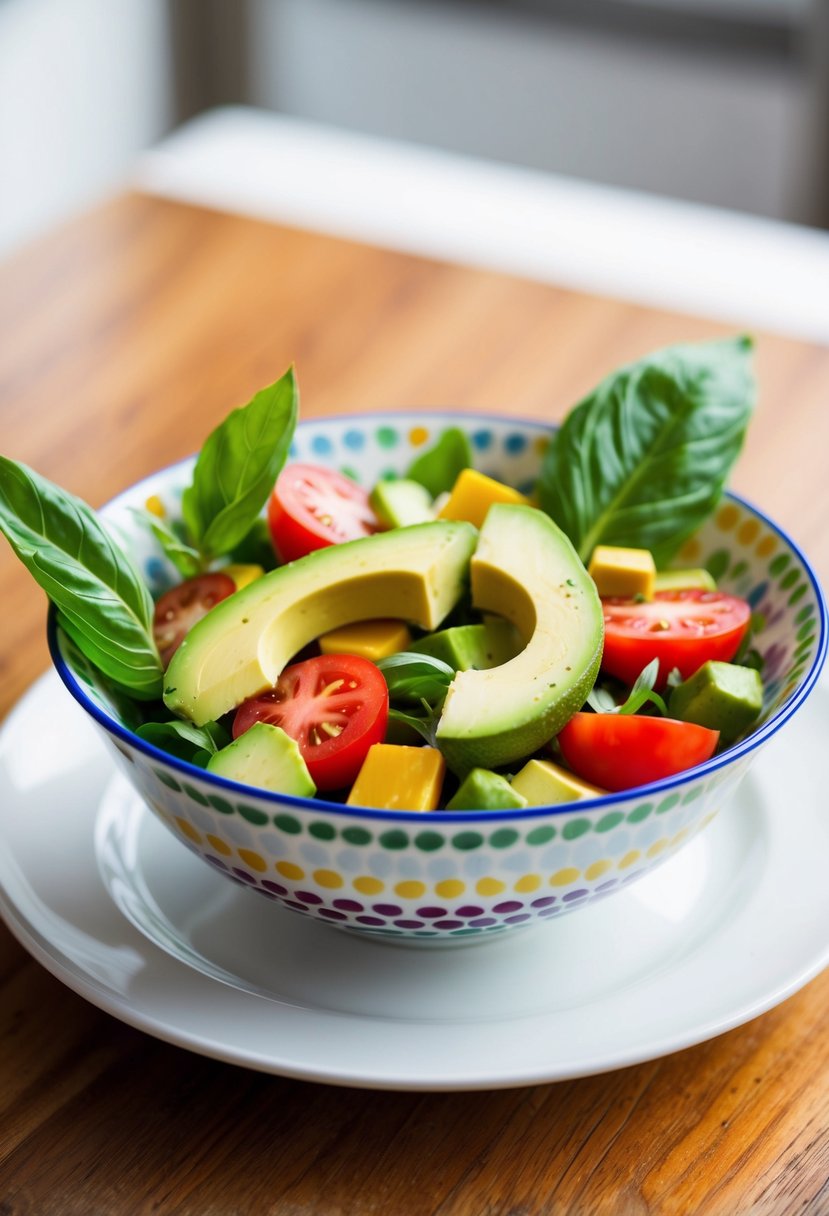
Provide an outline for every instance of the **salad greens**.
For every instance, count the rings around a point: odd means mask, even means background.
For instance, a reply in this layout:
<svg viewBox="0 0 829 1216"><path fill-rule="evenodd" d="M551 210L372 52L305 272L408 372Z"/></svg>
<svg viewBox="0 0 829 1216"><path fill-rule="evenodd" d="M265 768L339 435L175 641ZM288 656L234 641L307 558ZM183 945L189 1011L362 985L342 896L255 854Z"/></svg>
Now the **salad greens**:
<svg viewBox="0 0 829 1216"><path fill-rule="evenodd" d="M469 439L465 432L455 426L444 431L438 441L414 460L405 474L406 478L417 482L425 487L434 498L441 494L451 490L461 471L472 464L472 452Z"/></svg>
<svg viewBox="0 0 829 1216"><path fill-rule="evenodd" d="M136 733L146 741L182 759L205 768L210 757L231 743L231 735L220 723L210 722L199 728L191 722L180 720L173 720L166 722L149 722L138 727Z"/></svg>

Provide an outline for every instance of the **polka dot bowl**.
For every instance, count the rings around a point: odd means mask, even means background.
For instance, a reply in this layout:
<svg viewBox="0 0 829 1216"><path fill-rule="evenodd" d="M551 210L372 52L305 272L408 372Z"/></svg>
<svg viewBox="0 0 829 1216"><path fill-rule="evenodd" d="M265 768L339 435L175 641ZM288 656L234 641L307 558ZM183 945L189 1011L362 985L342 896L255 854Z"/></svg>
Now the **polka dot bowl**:
<svg viewBox="0 0 829 1216"><path fill-rule="evenodd" d="M799 549L777 526L739 498L728 495L713 518L683 547L678 564L707 566L723 588L746 598L767 621L757 644L765 659L766 702L757 730L731 750L684 774L631 792L563 806L507 812L412 813L371 810L259 791L220 778L160 751L134 735L130 704L112 697L71 641L50 622L50 646L59 674L80 705L95 720L114 757L145 802L179 840L221 874L300 915L381 939L431 944L478 941L558 917L618 891L673 854L723 810L759 748L794 715L814 685L826 652L826 610L816 578ZM365 485L403 472L417 452L449 425L462 425L470 434L477 468L524 490L533 484L550 431L543 424L489 416L417 412L307 421L299 427L291 457L341 469ZM108 504L104 516L138 561L155 593L177 580L129 509L148 504L175 517L192 465L187 460L146 479Z"/></svg>

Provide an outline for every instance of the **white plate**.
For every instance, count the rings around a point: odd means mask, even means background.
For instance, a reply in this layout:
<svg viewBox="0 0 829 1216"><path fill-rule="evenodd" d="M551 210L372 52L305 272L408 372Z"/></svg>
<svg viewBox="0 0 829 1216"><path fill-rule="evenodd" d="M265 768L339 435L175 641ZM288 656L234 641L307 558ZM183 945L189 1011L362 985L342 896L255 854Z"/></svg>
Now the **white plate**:
<svg viewBox="0 0 829 1216"><path fill-rule="evenodd" d="M361 939L293 915L217 875L184 848L141 805L113 769L93 730L51 673L32 688L0 730L0 909L12 932L46 968L90 1001L136 1027L209 1056L270 1072L329 1083L416 1090L471 1089L533 1084L586 1075L654 1058L712 1037L752 1018L793 994L829 962L829 822L822 812L829 687L824 681L795 721L763 751L727 812L657 871L613 897L548 924L464 948L417 950Z"/></svg>

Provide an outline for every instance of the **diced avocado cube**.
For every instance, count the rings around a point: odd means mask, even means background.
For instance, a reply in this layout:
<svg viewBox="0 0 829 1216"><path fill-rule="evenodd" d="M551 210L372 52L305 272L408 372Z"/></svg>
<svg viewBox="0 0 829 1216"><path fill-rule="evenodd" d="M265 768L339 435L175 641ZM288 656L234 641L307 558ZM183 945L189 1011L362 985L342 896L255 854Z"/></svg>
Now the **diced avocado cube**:
<svg viewBox="0 0 829 1216"><path fill-rule="evenodd" d="M649 550L600 545L594 549L587 571L594 580L600 597L630 597L641 596L648 600L653 598L656 569L653 557Z"/></svg>
<svg viewBox="0 0 829 1216"><path fill-rule="evenodd" d="M404 527L426 522L434 518L434 513L432 496L424 486L414 480L404 479L380 481L372 491L370 497L370 505L381 522L388 528Z"/></svg>
<svg viewBox="0 0 829 1216"><path fill-rule="evenodd" d="M482 624L456 626L425 636L410 646L410 651L427 654L443 661L457 671L486 670L499 666L513 658L522 650L521 639L513 625L506 620L494 618Z"/></svg>
<svg viewBox="0 0 829 1216"><path fill-rule="evenodd" d="M672 690L669 702L669 712L673 717L719 731L723 742L733 741L746 730L762 711L763 687L759 673L754 669L720 661L711 660L702 665L690 678Z"/></svg>
<svg viewBox="0 0 829 1216"><path fill-rule="evenodd" d="M656 573L654 585L654 592L671 591L690 589L699 589L709 591L717 591L716 583L709 571L703 568L661 570Z"/></svg>
<svg viewBox="0 0 829 1216"><path fill-rule="evenodd" d="M489 770L475 767L466 777L451 800L445 805L448 811L469 810L486 810L519 809L527 806L527 799L516 791L504 777Z"/></svg>
<svg viewBox="0 0 829 1216"><path fill-rule="evenodd" d="M296 742L281 728L262 722L257 722L226 747L212 755L207 765L208 771L240 783L297 796L312 797L316 789Z"/></svg>
<svg viewBox="0 0 829 1216"><path fill-rule="evenodd" d="M512 788L523 796L529 806L539 806L564 803L603 796L606 791L583 781L572 773L550 761L532 759L513 777Z"/></svg>

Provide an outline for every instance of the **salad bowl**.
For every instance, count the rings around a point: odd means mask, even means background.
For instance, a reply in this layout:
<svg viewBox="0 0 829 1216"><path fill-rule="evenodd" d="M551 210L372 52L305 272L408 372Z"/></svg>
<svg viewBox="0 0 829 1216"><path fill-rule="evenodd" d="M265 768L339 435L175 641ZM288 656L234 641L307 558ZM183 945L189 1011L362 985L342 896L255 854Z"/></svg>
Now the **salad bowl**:
<svg viewBox="0 0 829 1216"><path fill-rule="evenodd" d="M506 811L416 812L364 809L321 798L297 798L239 784L163 752L136 734L135 706L111 692L50 613L49 643L56 670L81 709L92 718L124 773L148 807L182 843L222 875L300 915L377 939L427 945L480 941L562 916L627 887L669 857L722 812L757 753L795 714L815 685L828 646L826 609L816 577L796 544L758 509L728 493L713 514L677 555L678 565L707 567L721 588L746 600L765 622L754 643L763 658L764 702L761 718L749 736L695 768L647 786L568 804ZM380 479L402 475L416 455L451 425L468 432L477 469L524 492L532 490L551 431L548 424L482 414L417 411L307 420L297 427L290 458L341 470L369 488ZM133 557L155 594L179 580L133 512L150 502L174 519L193 467L190 459L151 475L110 502L100 515Z"/></svg>

